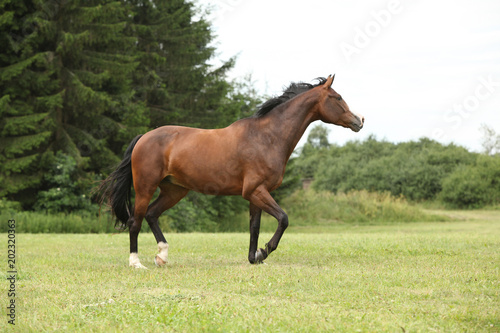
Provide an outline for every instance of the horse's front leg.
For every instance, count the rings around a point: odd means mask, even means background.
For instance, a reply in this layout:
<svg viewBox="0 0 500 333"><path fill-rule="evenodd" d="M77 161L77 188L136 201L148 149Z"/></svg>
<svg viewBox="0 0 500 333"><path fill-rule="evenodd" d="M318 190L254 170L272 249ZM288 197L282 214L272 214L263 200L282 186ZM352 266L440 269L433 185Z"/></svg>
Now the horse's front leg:
<svg viewBox="0 0 500 333"><path fill-rule="evenodd" d="M260 263L265 259L261 250L257 250L259 234L260 230L260 225L262 209L258 207L251 203L250 204L250 242L248 259L251 264Z"/></svg>
<svg viewBox="0 0 500 333"><path fill-rule="evenodd" d="M249 196L249 200L253 205L275 217L278 222L278 226L272 238L266 245L266 249L261 249L257 250L255 256L256 262L261 262L268 257L268 255L276 249L282 236L288 225L288 216L275 201L266 188L260 186ZM259 226L260 224L260 212L259 214ZM255 248L257 247L255 243Z"/></svg>

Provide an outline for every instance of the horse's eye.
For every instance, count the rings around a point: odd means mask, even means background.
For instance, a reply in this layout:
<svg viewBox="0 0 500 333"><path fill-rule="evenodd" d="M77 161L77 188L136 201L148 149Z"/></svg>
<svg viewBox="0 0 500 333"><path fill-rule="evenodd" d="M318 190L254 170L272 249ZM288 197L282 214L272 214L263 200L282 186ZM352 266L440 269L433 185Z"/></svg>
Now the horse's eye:
<svg viewBox="0 0 500 333"><path fill-rule="evenodd" d="M338 101L341 101L342 99L341 95L340 97L339 95L337 98Z"/></svg>

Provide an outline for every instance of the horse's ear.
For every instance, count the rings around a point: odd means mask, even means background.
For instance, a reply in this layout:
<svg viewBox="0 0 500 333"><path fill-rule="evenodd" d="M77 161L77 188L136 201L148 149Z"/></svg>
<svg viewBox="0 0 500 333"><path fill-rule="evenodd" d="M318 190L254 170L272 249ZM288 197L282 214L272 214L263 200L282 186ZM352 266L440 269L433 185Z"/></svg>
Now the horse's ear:
<svg viewBox="0 0 500 333"><path fill-rule="evenodd" d="M335 75L335 73L332 77L332 75L329 75L326 81L323 86L325 89L329 89L331 86L333 82Z"/></svg>

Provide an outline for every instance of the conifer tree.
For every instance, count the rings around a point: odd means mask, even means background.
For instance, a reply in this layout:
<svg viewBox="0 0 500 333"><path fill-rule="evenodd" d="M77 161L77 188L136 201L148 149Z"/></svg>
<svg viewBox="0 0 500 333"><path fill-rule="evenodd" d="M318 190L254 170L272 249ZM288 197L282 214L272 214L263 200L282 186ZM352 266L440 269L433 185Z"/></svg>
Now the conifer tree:
<svg viewBox="0 0 500 333"><path fill-rule="evenodd" d="M21 193L41 184L43 177L43 167L47 166L48 151L55 126L50 111L62 107L62 95L57 84L53 79L55 74L53 69L48 64L51 54L39 49L39 42L36 37L37 33L37 11L33 2L1 1L0 6L1 10L0 23L0 44L2 48L0 55L0 114L1 118L0 127L0 197L12 193Z"/></svg>
<svg viewBox="0 0 500 333"><path fill-rule="evenodd" d="M140 64L135 77L137 97L142 99L150 109L151 124L152 128L164 125L175 124L206 128L211 128L225 126L237 119L241 110L241 105L227 99L228 95L234 92L234 85L226 81L226 73L233 67L235 59L231 58L217 67L211 64L216 50L211 44L214 38L210 25L197 11L193 4L184 0L161 1L157 0L130 0L134 12L133 29L138 37L137 51Z"/></svg>
<svg viewBox="0 0 500 333"><path fill-rule="evenodd" d="M0 146L1 162L0 195L14 197L28 203L36 199L36 190L42 185L43 175L54 163L54 152L61 151L73 157L77 162L80 170L96 171L108 166L118 159L112 149L120 150L124 143L139 132L144 132L148 123L145 107L139 102L131 103L134 92L131 88L131 74L137 65L133 54L136 38L125 33L129 16L128 8L121 2L91 1L50 2L33 0L20 2L3 0L0 5L3 11L0 17L1 44L5 46L0 55L0 108L3 120L0 125Z"/></svg>

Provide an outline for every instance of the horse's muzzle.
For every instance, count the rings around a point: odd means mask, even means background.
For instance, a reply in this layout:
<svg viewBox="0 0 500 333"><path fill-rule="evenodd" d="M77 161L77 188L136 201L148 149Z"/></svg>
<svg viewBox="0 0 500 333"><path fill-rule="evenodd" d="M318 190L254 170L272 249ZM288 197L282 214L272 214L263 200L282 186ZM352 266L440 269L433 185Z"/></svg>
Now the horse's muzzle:
<svg viewBox="0 0 500 333"><path fill-rule="evenodd" d="M363 116L355 114L353 114L355 118L356 119L352 122L350 127L352 131L357 132L358 132L363 128L364 124L364 120L365 118Z"/></svg>

